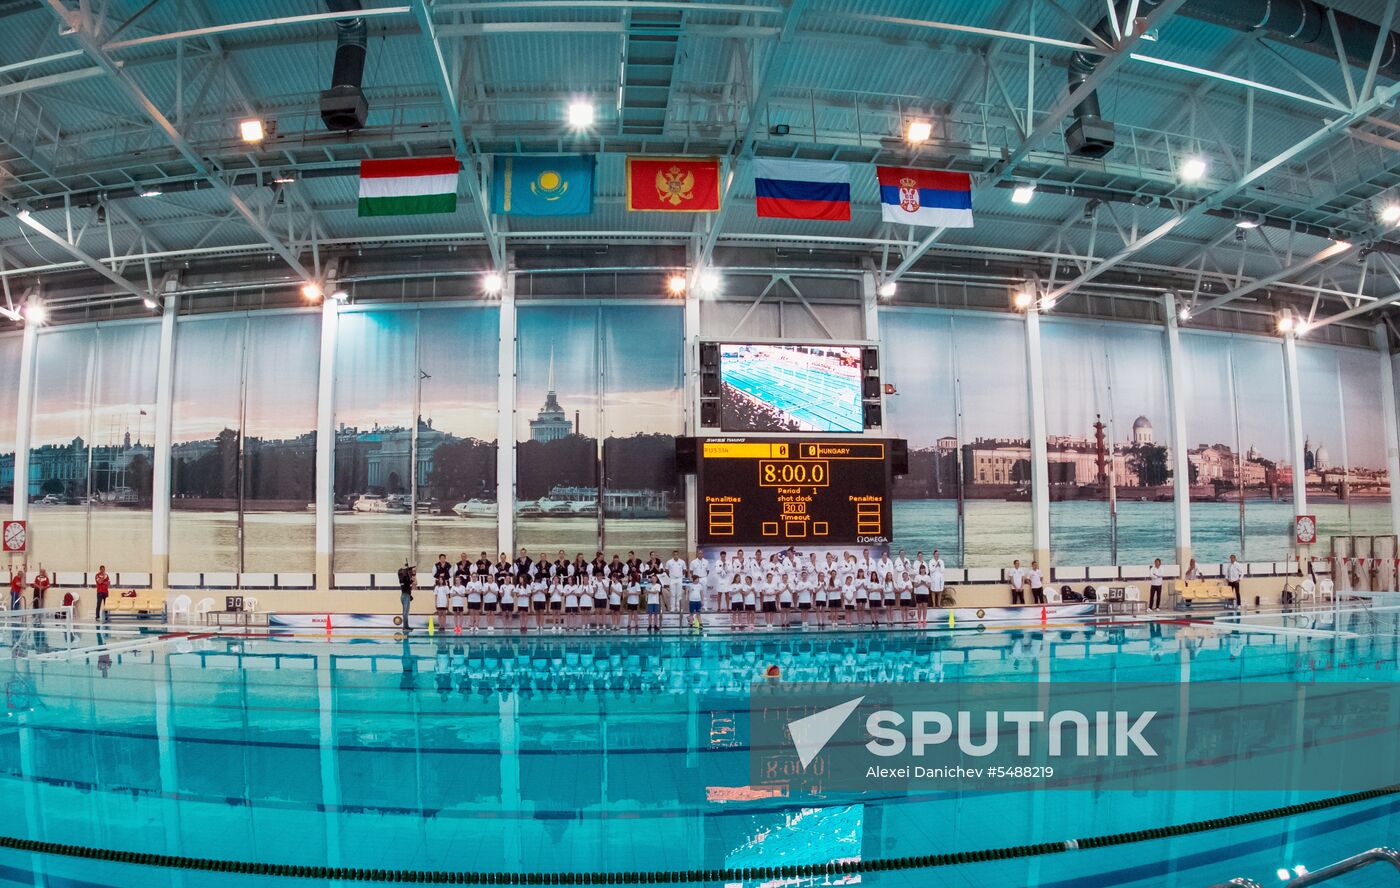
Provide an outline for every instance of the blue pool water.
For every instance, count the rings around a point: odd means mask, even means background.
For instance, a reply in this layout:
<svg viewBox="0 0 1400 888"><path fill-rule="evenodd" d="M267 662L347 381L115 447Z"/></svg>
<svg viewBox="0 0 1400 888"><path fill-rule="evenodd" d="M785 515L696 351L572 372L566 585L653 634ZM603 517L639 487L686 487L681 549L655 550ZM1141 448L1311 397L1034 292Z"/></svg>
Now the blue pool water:
<svg viewBox="0 0 1400 888"><path fill-rule="evenodd" d="M772 663L795 681L1394 681L1400 671L1400 619L1383 609L1342 615L1347 636L1246 631L1204 622L910 632L601 637L248 638L0 631L7 711L0 737L0 835L124 850L220 859L392 869L527 872L653 871L958 852L1145 829L1292 804L1329 793L1013 791L895 795L845 794L801 805L779 797L750 797L745 741L749 686ZM1400 832L1400 797L1393 796L1260 824L1097 850L859 877L866 885L1205 885L1243 874L1270 883L1279 866L1318 866L1375 845L1395 843ZM0 850L0 884L131 885L315 884L310 880L252 879ZM1329 615L1291 622L1326 629Z"/></svg>

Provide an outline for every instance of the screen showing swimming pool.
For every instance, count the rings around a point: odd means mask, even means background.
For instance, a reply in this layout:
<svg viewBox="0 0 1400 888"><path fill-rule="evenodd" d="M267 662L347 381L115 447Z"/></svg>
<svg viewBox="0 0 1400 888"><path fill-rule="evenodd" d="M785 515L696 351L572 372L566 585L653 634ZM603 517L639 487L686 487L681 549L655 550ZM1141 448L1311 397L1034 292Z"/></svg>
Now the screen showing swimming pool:
<svg viewBox="0 0 1400 888"><path fill-rule="evenodd" d="M820 808L803 808L794 812L754 817L746 841L726 855L725 867L740 869L799 864L817 864L833 862L858 862L861 858L864 808L861 804ZM727 883L726 888L797 888L803 886L822 886L860 884L860 874L835 874L801 878L763 879Z"/></svg>
<svg viewBox="0 0 1400 888"><path fill-rule="evenodd" d="M728 343L720 345L721 429L728 431L787 432L861 432L863 428L861 347L838 345L785 345Z"/></svg>

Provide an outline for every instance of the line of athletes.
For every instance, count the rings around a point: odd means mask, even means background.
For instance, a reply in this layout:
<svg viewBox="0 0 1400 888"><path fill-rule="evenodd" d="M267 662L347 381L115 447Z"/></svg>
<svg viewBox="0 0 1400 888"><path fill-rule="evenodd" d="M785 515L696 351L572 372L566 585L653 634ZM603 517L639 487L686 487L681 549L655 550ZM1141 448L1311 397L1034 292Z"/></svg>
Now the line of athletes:
<svg viewBox="0 0 1400 888"><path fill-rule="evenodd" d="M648 629L660 629L662 612L679 610L682 595L693 622L698 625L702 611L728 611L734 626L774 625L782 612L800 612L803 624L814 618L818 626L834 621L880 624L882 619L926 625L928 608L942 606L946 567L937 550L926 560L922 552L875 558L865 549L861 555L802 553L791 547L773 555L738 550L732 559L724 550L713 563L697 553L687 562L678 549L663 563L653 551L645 562L629 551L626 562L615 554L609 562L600 551L590 563L580 554L570 561L561 549L555 559L530 557L524 548L513 561L503 554L494 563L483 553L475 563L464 554L454 565L442 554L434 565L434 604L440 626L458 631L504 626L517 620L522 631L533 620L536 627L603 626L639 628L640 616L646 613Z"/></svg>

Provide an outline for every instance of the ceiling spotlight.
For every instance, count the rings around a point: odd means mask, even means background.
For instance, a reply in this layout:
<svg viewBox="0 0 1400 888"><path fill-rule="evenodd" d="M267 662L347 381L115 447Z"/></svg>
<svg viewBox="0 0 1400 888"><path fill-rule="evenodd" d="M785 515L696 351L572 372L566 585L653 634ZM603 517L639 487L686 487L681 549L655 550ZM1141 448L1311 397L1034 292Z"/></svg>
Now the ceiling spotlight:
<svg viewBox="0 0 1400 888"><path fill-rule="evenodd" d="M1022 205L1027 204L1031 201L1034 195L1036 188L1035 184L1023 184L1015 187L1012 193L1011 199L1013 203Z"/></svg>
<svg viewBox="0 0 1400 888"><path fill-rule="evenodd" d="M667 287L671 294L677 296L684 294L687 287L687 281L685 276L681 274L673 274L668 278Z"/></svg>
<svg viewBox="0 0 1400 888"><path fill-rule="evenodd" d="M919 144L927 141L931 138L932 132L932 125L930 121L915 119L907 122L906 126L905 135L906 141L912 144Z"/></svg>
<svg viewBox="0 0 1400 888"><path fill-rule="evenodd" d="M1295 327L1295 319L1291 313L1286 313L1279 318L1277 323L1278 331L1286 333L1293 331Z"/></svg>
<svg viewBox="0 0 1400 888"><path fill-rule="evenodd" d="M881 298L890 298L894 296L897 289L897 285L895 281L885 281L878 286L877 293Z"/></svg>
<svg viewBox="0 0 1400 888"><path fill-rule="evenodd" d="M259 144L265 139L265 131L263 121L257 118L249 118L241 121L239 127L240 136L243 142L250 144Z"/></svg>
<svg viewBox="0 0 1400 888"><path fill-rule="evenodd" d="M596 114L594 106L591 102L584 100L575 100L568 105L567 118L569 126L576 129L591 127L595 123Z"/></svg>
<svg viewBox="0 0 1400 888"><path fill-rule="evenodd" d="M1184 182L1197 182L1205 177L1207 170L1207 164L1204 158L1194 155L1183 159L1178 168L1179 177Z"/></svg>
<svg viewBox="0 0 1400 888"><path fill-rule="evenodd" d="M482 279L482 285L484 292L491 296L500 293L503 287L504 281L503 276L498 272L491 271L485 274Z"/></svg>
<svg viewBox="0 0 1400 888"><path fill-rule="evenodd" d="M1392 202L1382 206L1379 212L1379 216L1382 221L1387 224L1395 224L1400 221L1400 203Z"/></svg>
<svg viewBox="0 0 1400 888"><path fill-rule="evenodd" d="M1294 329L1295 335L1302 336L1307 334L1311 327L1310 323L1308 321L1299 319L1294 325Z"/></svg>
<svg viewBox="0 0 1400 888"><path fill-rule="evenodd" d="M1049 311L1053 309L1057 303L1056 297L1048 295L1041 300L1039 308L1043 311Z"/></svg>
<svg viewBox="0 0 1400 888"><path fill-rule="evenodd" d="M48 312L47 308L43 303L35 301L29 301L24 308L24 316L30 322L36 324L44 324L48 318Z"/></svg>
<svg viewBox="0 0 1400 888"><path fill-rule="evenodd" d="M708 294L713 294L718 291L721 285L721 277L719 273L712 269L706 269L698 276L698 283L702 292Z"/></svg>
<svg viewBox="0 0 1400 888"><path fill-rule="evenodd" d="M317 282L311 281L307 281L301 288L301 292L304 298L309 301L319 301L323 296L323 289Z"/></svg>
<svg viewBox="0 0 1400 888"><path fill-rule="evenodd" d="M1188 306L1184 306L1180 309L1178 314L1180 321L1188 321L1191 317L1191 310Z"/></svg>
<svg viewBox="0 0 1400 888"><path fill-rule="evenodd" d="M284 172L274 175L272 181L276 184L287 184L294 183L296 180L295 174L288 172Z"/></svg>
<svg viewBox="0 0 1400 888"><path fill-rule="evenodd" d="M349 298L349 293L342 288L336 288L331 294L330 298L335 301L341 303L347 302Z"/></svg>
<svg viewBox="0 0 1400 888"><path fill-rule="evenodd" d="M143 299L143 305L149 310L155 310L158 306L157 301L148 296Z"/></svg>
<svg viewBox="0 0 1400 888"><path fill-rule="evenodd" d="M1240 229L1254 229L1259 227L1261 223L1260 217L1254 216L1247 216L1238 218L1235 223L1236 227Z"/></svg>
<svg viewBox="0 0 1400 888"><path fill-rule="evenodd" d="M1014 293L1013 301L1014 306L1019 309L1027 309L1035 302L1035 294L1033 290L1025 289Z"/></svg>
<svg viewBox="0 0 1400 888"><path fill-rule="evenodd" d="M139 192L139 196L146 198L156 197L161 196L163 192L158 187L148 187Z"/></svg>

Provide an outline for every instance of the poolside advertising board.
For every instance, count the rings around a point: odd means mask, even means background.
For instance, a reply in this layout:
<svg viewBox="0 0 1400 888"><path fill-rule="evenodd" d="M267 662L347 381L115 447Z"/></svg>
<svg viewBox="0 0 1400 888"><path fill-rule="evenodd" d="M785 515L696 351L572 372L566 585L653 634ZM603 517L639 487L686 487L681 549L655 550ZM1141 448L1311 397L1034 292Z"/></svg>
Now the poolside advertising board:
<svg viewBox="0 0 1400 888"><path fill-rule="evenodd" d="M701 438L697 451L698 544L703 545L793 545L802 546L855 545L878 546L891 542L891 441L887 439L754 438Z"/></svg>

